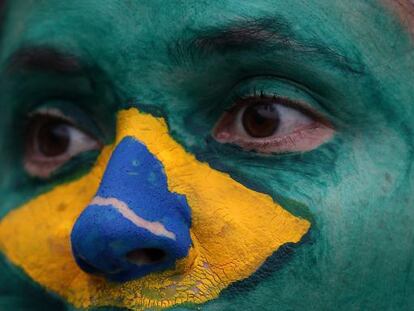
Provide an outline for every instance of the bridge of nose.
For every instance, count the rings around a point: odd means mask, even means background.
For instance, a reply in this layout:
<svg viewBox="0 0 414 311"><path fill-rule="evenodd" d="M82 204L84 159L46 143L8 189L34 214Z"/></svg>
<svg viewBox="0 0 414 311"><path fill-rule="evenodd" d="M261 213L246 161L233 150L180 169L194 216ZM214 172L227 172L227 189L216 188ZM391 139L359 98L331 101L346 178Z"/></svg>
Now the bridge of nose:
<svg viewBox="0 0 414 311"><path fill-rule="evenodd" d="M124 281L143 276L154 271L159 271L170 267L179 259L187 255L191 244L189 229L191 225L190 209L184 196L169 191L167 181L162 164L158 160L142 143L131 137L125 137L115 149L107 166L96 196L78 218L72 231L72 250L79 266L86 272L103 274L111 280ZM164 257L162 261L149 262L153 256ZM130 262L129 253L137 262Z"/></svg>
<svg viewBox="0 0 414 311"><path fill-rule="evenodd" d="M115 198L126 203L136 213L150 221L158 221L162 218L168 218L169 214L181 213L187 222L190 222L190 211L188 207L184 196L169 192L167 181L162 164L155 156L150 153L146 146L132 137L125 137L119 144L113 154L104 174L101 184L97 193L97 197L110 198ZM181 205L181 208L177 209L170 206Z"/></svg>

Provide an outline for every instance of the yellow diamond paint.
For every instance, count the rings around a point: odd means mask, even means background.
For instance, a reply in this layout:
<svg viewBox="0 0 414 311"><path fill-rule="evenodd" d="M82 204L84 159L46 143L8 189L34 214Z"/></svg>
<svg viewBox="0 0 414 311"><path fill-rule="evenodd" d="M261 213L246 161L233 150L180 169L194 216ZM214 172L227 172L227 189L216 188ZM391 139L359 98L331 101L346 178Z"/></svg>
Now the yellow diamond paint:
<svg viewBox="0 0 414 311"><path fill-rule="evenodd" d="M163 119L138 112L135 108L119 112L116 144L105 147L94 168L85 176L76 181L61 185L9 213L0 223L0 247L12 263L20 267L34 280L65 298L77 307L108 306L126 307L135 310L158 307L167 307L182 303L202 303L217 297L221 291L232 283L246 278L253 274L267 258L282 245L289 242L298 242L310 227L310 223L289 213L272 200L269 196L249 189L234 180L227 174L214 170L207 164L199 162L170 137L166 123ZM191 234L194 244L188 257L177 263L176 269L146 276L140 279L121 284L110 283L103 279L86 274L78 268L71 254L70 239L71 230L78 216L93 198L114 147L126 136L132 136L145 144L164 166L170 190L185 195L192 210L192 221Z"/></svg>

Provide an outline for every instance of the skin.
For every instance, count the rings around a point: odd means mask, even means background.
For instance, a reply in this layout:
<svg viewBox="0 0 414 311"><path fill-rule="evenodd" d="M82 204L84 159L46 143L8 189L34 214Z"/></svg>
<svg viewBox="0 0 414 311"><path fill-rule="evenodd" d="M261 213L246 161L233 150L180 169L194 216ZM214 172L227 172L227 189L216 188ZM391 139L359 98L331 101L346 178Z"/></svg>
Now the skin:
<svg viewBox="0 0 414 311"><path fill-rule="evenodd" d="M264 268L243 281L229 286L218 298L197 306L177 306L176 310L199 308L206 310L241 310L260 309L297 310L409 310L414 300L414 220L413 205L414 171L412 167L414 146L413 42L407 29L389 7L375 1L295 1L256 1L251 3L236 1L218 1L210 4L205 1L166 2L156 1L86 1L17 1L7 4L1 40L0 57L0 95L3 103L0 118L0 145L5 152L0 153L0 191L2 199L0 217L55 186L79 179L90 171L98 155L97 151L87 152L69 161L47 180L40 180L29 176L23 167L24 127L25 117L40 106L61 107L106 145L114 142L117 111L132 107L166 119L171 136L187 151L216 170L227 173L235 180L249 188L269 195L287 211L311 222L311 231L286 259L266 263ZM258 90L290 96L294 85L298 90L298 96L332 123L336 134L327 142L310 152L263 155L214 141L211 137L212 130L222 114L232 104L230 99L241 81L248 79ZM0 309L33 309L70 310L74 307L29 279L22 270L14 267L4 255L0 263ZM280 32L273 46L260 47L258 42L221 47L204 46L202 51L189 49L187 43L213 34L218 29L244 26L242 19L257 20L264 17L273 21L270 26ZM10 57L18 48L30 45L48 45L75 56L85 68L76 73L21 68L19 64L10 64ZM289 47L279 44L287 41L291 43Z"/></svg>

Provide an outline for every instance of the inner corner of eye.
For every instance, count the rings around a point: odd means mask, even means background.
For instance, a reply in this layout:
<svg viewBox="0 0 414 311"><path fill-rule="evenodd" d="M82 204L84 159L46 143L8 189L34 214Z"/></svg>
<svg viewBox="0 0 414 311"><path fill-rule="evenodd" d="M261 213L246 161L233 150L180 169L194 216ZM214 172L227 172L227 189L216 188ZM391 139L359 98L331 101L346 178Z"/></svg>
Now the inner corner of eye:
<svg viewBox="0 0 414 311"><path fill-rule="evenodd" d="M230 133L227 131L217 131L213 132L213 137L214 137L216 141L223 143L229 141L229 140L231 137L231 133Z"/></svg>

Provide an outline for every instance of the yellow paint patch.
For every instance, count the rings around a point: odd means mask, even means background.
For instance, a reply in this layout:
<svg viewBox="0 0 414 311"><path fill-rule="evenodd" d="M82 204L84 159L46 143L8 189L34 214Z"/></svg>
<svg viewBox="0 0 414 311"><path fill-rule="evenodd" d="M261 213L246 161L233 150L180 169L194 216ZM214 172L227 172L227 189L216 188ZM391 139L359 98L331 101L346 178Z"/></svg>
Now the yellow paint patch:
<svg viewBox="0 0 414 311"><path fill-rule="evenodd" d="M210 168L208 164L199 162L170 137L167 126L163 119L140 113L134 109L119 112L116 144L105 148L92 171L77 181L59 186L53 190L36 198L8 214L0 224L0 248L14 264L23 268L29 276L47 288L59 294L77 307L106 306L116 306L139 310L149 307L167 307L182 303L201 303L217 297L221 291L232 283L246 278L256 271L265 260L282 245L289 242L298 242L309 229L310 223L292 215L275 203L269 196L249 189L234 180L228 175ZM164 165L170 191L185 194L192 211L192 224L191 233L194 244L189 256L178 263L176 270L157 273L122 284L110 283L101 278L90 276L79 269L72 258L70 244L70 234L77 217L93 198L113 149L126 136L132 136L144 143L148 148Z"/></svg>

